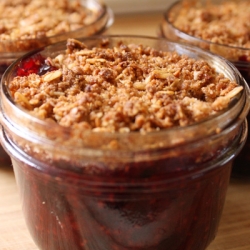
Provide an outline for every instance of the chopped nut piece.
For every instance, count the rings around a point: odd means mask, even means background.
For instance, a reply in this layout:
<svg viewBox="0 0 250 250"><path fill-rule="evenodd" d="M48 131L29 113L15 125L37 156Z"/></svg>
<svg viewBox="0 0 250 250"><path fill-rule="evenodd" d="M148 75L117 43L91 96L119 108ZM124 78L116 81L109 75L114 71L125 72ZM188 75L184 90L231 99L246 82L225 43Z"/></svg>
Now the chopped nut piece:
<svg viewBox="0 0 250 250"><path fill-rule="evenodd" d="M27 109L31 109L31 105L29 101L22 93L18 92L17 91L14 95L15 101L25 108Z"/></svg>
<svg viewBox="0 0 250 250"><path fill-rule="evenodd" d="M50 82L56 79L61 77L62 75L62 74L61 70L57 70L55 71L49 72L44 75L43 80L47 82Z"/></svg>
<svg viewBox="0 0 250 250"><path fill-rule="evenodd" d="M146 86L147 85L143 82L135 82L133 85L135 89L141 90L145 90Z"/></svg>
<svg viewBox="0 0 250 250"><path fill-rule="evenodd" d="M228 106L228 105L232 98L233 98L243 89L242 86L239 86L237 87L228 93L224 96L220 96L213 102L212 106L214 110L221 110Z"/></svg>
<svg viewBox="0 0 250 250"><path fill-rule="evenodd" d="M165 79L170 76L172 76L172 74L165 70L154 70L152 73L155 78L164 79Z"/></svg>
<svg viewBox="0 0 250 250"><path fill-rule="evenodd" d="M104 62L107 60L100 58L96 59L98 58L91 58L89 59L88 59L85 61L91 64L94 64L98 62Z"/></svg>

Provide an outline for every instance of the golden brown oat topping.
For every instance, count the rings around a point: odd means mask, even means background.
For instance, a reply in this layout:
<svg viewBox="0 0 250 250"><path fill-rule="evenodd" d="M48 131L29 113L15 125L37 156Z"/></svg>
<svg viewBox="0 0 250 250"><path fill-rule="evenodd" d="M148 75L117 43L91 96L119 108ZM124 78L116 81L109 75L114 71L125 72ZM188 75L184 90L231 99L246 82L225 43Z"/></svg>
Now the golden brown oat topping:
<svg viewBox="0 0 250 250"><path fill-rule="evenodd" d="M187 0L177 15L170 15L170 20L178 29L195 37L202 38L202 39L216 43L250 49L250 1L222 1L213 5L209 0L209 5L196 5L193 3L189 5ZM244 52L249 57L244 59L250 62L250 52Z"/></svg>
<svg viewBox="0 0 250 250"><path fill-rule="evenodd" d="M44 37L50 37L59 34L75 30L93 22L99 14L94 11L87 9L81 5L80 0L10 0L0 0L0 7L0 52L6 52L7 47L5 45L1 45L1 41L3 43L14 40L37 39Z"/></svg>
<svg viewBox="0 0 250 250"><path fill-rule="evenodd" d="M215 69L203 60L196 60L174 52L159 51L149 47L133 44L126 45L121 42L112 48L102 47L87 48L83 43L73 39L68 39L66 53L48 59L57 70L49 72L42 76L32 74L23 77L17 76L9 84L9 89L16 103L27 109L34 115L42 119L51 119L66 127L73 126L96 131L117 131L122 132L137 131L146 132L178 126L185 126L203 120L227 107L231 99L241 91L242 87L226 78L221 74L216 73Z"/></svg>

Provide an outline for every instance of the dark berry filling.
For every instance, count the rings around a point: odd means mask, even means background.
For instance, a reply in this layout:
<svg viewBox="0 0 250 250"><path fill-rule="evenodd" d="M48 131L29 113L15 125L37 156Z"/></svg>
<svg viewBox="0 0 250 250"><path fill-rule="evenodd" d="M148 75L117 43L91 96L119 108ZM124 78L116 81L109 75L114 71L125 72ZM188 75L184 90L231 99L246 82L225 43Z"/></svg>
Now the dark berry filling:
<svg viewBox="0 0 250 250"><path fill-rule="evenodd" d="M27 76L33 73L35 74L42 75L50 71L56 70L56 67L52 66L41 54L36 54L32 56L32 57L24 59L20 62L19 67L17 70L17 76Z"/></svg>

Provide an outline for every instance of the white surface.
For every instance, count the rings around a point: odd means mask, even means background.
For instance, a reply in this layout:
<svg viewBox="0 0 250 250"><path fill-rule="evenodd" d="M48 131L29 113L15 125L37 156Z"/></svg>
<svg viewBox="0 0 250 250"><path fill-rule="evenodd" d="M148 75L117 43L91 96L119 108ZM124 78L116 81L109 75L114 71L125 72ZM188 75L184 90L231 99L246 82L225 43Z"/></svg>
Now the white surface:
<svg viewBox="0 0 250 250"><path fill-rule="evenodd" d="M163 11L172 3L177 0L100 0L103 2L107 4L114 12L115 13L130 13L137 12L156 11Z"/></svg>

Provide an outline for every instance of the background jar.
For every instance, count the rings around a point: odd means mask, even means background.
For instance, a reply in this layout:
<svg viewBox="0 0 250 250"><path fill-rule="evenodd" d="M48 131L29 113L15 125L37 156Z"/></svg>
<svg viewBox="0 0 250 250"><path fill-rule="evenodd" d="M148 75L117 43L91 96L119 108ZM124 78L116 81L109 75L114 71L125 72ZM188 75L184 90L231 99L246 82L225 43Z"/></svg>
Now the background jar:
<svg viewBox="0 0 250 250"><path fill-rule="evenodd" d="M211 52L225 58L234 64L238 69L249 85L250 81L250 48L241 47L228 45L229 44L221 44L202 39L188 34L177 28L173 23L180 13L183 8L187 9L192 9L196 6L203 6L206 4L221 4L226 3L231 1L224 0L218 1L214 0L210 1L188 0L184 0L182 1L178 1L172 4L164 13L163 21L160 26L160 36L162 36L173 41L182 42L187 44L194 45L203 49ZM249 135L245 146L239 155L234 161L233 172L235 176L250 176L250 137ZM250 124L250 115L247 115L248 124ZM248 2L244 0L240 0L235 3L244 2ZM210 10L208 5L207 10Z"/></svg>
<svg viewBox="0 0 250 250"><path fill-rule="evenodd" d="M126 44L131 43L141 44L163 50L174 51L207 61L232 80L243 86L244 90L234 99L228 109L219 114L204 121L187 127L180 127L144 134L133 132L126 134L76 131L36 119L15 104L9 94L7 84L15 75L21 58L13 64L3 76L1 90L1 121L2 125L1 140L3 146L11 158L20 192L24 215L31 235L40 249L60 250L77 249L109 250L142 249L163 250L205 249L215 237L222 211L231 170L231 162L244 145L247 131L245 118L249 108L249 89L236 68L225 60L197 48L169 42L164 39L158 39L139 37L106 37L112 46L121 40ZM54 57L65 49L65 41L28 54L25 59L37 53L46 56ZM97 38L81 39L89 46L98 45L101 40Z"/></svg>
<svg viewBox="0 0 250 250"><path fill-rule="evenodd" d="M0 44L0 79L5 71L11 63L28 52L38 48L64 40L68 38L87 37L100 34L105 32L112 24L114 19L112 10L107 6L95 0L80 0L81 6L85 8L86 12L92 13L94 14L89 14L89 20L87 24L83 23L81 28L67 32L61 33L51 36L46 36L38 37L33 39L11 40L5 40L1 39ZM0 147L0 161L7 165L9 162L9 158L5 151Z"/></svg>

